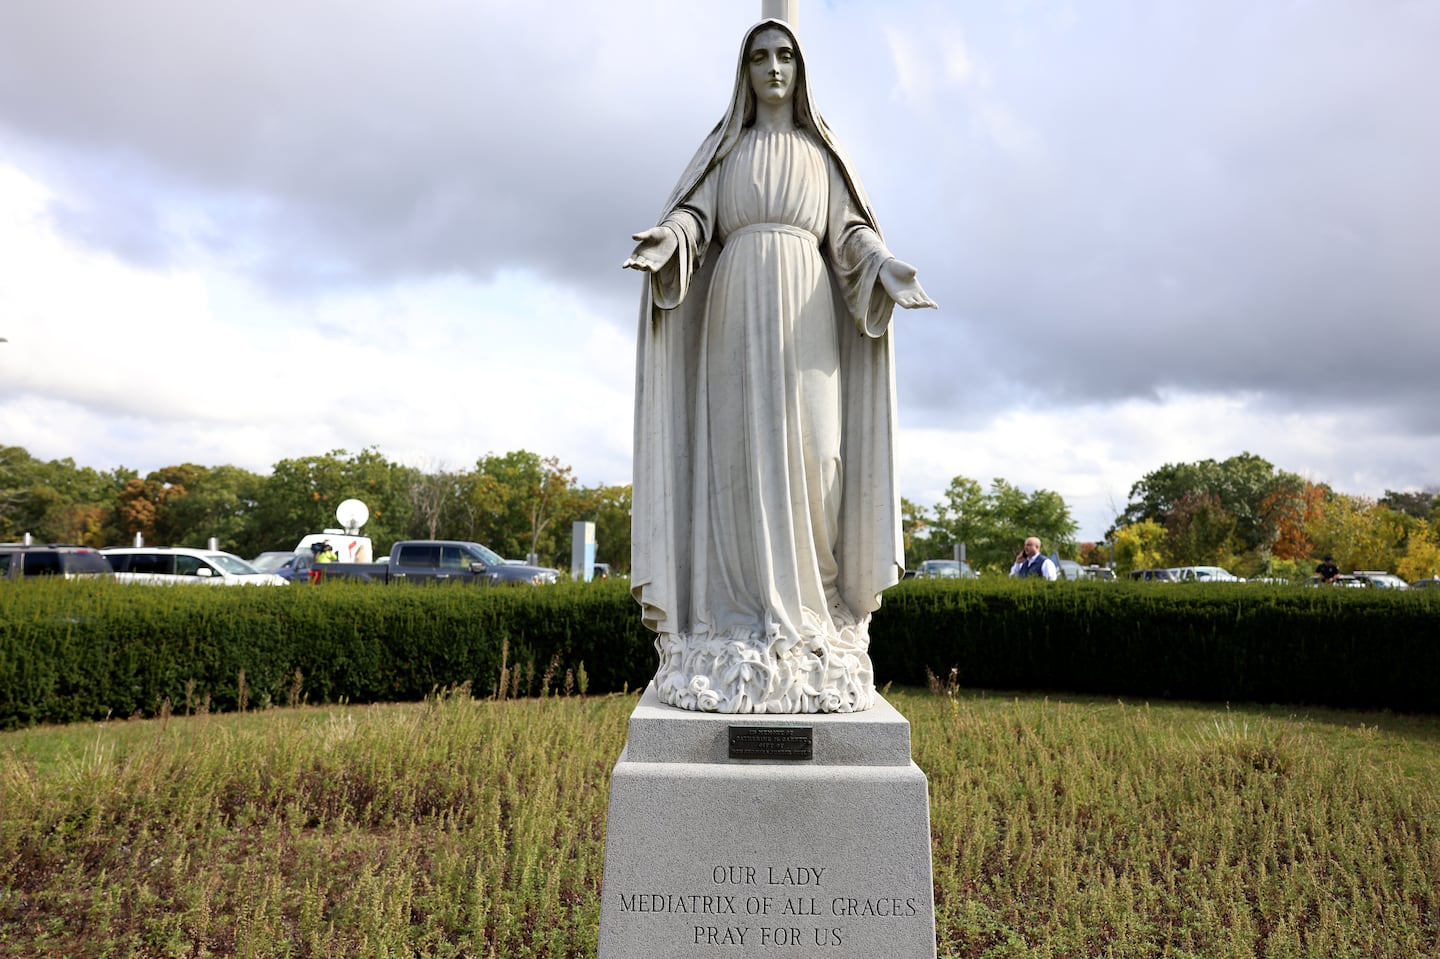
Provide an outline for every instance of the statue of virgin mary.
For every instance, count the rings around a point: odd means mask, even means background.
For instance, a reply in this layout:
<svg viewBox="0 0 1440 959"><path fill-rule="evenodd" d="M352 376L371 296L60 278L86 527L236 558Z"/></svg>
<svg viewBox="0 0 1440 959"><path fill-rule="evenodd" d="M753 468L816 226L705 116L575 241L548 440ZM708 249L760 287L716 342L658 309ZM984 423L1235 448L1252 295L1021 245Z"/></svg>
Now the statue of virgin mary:
<svg viewBox="0 0 1440 959"><path fill-rule="evenodd" d="M904 570L894 452L896 417L891 321L893 307L934 307L911 267L891 255L855 171L813 102L798 40L783 20L764 20L749 30L742 44L729 108L682 174L655 227L634 235L639 244L624 266L647 272L640 310L637 369L631 587L660 655L655 685L660 700L680 708L737 713L803 713L865 710L876 701L867 627L884 591Z"/></svg>

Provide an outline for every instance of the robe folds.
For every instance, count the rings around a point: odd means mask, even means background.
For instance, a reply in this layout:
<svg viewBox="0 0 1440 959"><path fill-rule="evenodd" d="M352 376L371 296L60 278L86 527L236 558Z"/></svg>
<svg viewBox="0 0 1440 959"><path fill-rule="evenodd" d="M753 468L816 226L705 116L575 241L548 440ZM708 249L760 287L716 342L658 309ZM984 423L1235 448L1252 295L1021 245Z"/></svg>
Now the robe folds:
<svg viewBox="0 0 1440 959"><path fill-rule="evenodd" d="M894 450L896 419L890 300L877 278L889 254L854 172L811 102L801 69L796 91L796 130L764 131L744 125L748 84L743 55L754 33L776 21L755 26L745 40L730 111L702 146L664 208L659 224L674 233L679 247L668 265L646 278L639 319L632 524L632 590L661 657L655 681L660 700L682 708L731 712L818 712L863 710L876 701L867 627L883 590L897 581L903 568Z"/></svg>

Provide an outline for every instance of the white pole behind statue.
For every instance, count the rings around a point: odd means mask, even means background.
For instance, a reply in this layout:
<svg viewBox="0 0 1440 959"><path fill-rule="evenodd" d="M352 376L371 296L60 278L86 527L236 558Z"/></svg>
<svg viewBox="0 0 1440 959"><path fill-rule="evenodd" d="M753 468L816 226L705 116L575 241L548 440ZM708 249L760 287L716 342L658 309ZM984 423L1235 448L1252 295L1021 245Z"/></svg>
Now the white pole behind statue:
<svg viewBox="0 0 1440 959"><path fill-rule="evenodd" d="M761 19L778 19L798 28L798 16L799 0L762 0L762 8Z"/></svg>

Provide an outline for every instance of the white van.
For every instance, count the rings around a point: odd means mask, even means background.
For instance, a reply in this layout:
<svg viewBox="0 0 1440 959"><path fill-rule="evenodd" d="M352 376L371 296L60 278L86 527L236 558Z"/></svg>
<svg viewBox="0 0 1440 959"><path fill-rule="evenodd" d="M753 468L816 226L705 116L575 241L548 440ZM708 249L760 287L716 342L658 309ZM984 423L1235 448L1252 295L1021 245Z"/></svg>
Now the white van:
<svg viewBox="0 0 1440 959"><path fill-rule="evenodd" d="M293 551L311 557L315 546L327 542L336 553L338 562L369 563L373 561L373 552L370 537L347 533L343 530L330 529L320 533L308 534L302 538Z"/></svg>
<svg viewBox="0 0 1440 959"><path fill-rule="evenodd" d="M115 571L115 578L122 582L154 584L267 585L289 585L288 581L277 575L260 571L239 557L222 551L175 547L171 548L149 547L106 548L101 551Z"/></svg>

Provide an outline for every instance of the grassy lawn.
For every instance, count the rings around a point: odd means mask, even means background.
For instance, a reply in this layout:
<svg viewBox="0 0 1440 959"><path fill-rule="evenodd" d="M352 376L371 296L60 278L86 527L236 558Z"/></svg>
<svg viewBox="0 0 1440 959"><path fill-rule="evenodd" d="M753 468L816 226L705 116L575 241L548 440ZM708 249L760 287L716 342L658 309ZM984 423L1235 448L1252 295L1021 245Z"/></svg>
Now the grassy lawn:
<svg viewBox="0 0 1440 959"><path fill-rule="evenodd" d="M0 957L207 956L301 957L594 956L609 771L619 754L634 696L489 702L452 694L424 704L286 709L36 729L0 734ZM1440 718L894 689L888 697L911 720L915 759L930 778L939 950L943 957L1438 957L1440 941Z"/></svg>

